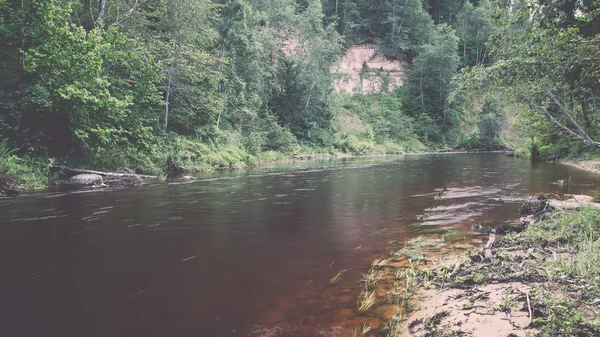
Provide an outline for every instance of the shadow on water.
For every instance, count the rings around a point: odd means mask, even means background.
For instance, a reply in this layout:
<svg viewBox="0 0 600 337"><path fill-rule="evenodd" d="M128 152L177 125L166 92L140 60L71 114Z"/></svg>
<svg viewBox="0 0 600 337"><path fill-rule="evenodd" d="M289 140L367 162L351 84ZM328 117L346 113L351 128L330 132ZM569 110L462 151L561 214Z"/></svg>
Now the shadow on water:
<svg viewBox="0 0 600 337"><path fill-rule="evenodd" d="M468 233L471 227L481 225L491 227L515 216L522 200L532 193L556 191L579 193L597 189L598 177L571 167L543 163L539 164L495 154L439 154L304 162L295 167L279 167L243 172L226 172L199 176L195 182L158 183L139 188L94 191L82 193L62 192L32 195L10 200L0 200L0 264L3 276L0 280L0 331L7 336L310 336L351 336L354 328L366 322L377 325L377 311L358 314L356 300L361 291L360 279L375 258L383 257L406 241L434 230L460 230ZM570 178L581 186L557 186L550 182ZM329 280L345 269L344 277L332 285ZM435 196L444 185L450 191Z"/></svg>

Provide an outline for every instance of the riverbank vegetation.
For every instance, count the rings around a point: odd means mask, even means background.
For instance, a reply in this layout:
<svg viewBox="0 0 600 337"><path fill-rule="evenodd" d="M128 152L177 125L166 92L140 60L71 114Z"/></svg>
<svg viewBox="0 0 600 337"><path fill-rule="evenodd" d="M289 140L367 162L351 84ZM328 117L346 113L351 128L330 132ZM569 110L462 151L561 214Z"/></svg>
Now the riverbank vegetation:
<svg viewBox="0 0 600 337"><path fill-rule="evenodd" d="M487 0L473 1L450 0L438 1L404 0L382 1L342 0L196 0L192 1L128 0L69 1L65 0L0 0L0 139L6 139L13 155L34 174L46 174L37 163L51 161L86 168L157 173L169 155L191 171L242 167L301 154L364 154L397 153L443 147L490 150L509 147L517 154L542 159L559 159L576 156L597 156L598 138L598 61L599 5L594 1L539 2ZM405 61L403 87L393 89L383 77L380 92L337 94L335 81L344 77L333 70L348 47L366 42L375 43L386 58ZM21 176L26 185L39 186L39 177Z"/></svg>
<svg viewBox="0 0 600 337"><path fill-rule="evenodd" d="M449 244L444 238L420 237L406 243L405 247L392 254L386 266L379 266L380 279L387 280L371 293L377 293L376 305L381 309L393 304L395 312L380 329L380 336L458 336L482 333L492 336L501 331L503 335L568 336L597 336L600 332L598 304L600 300L600 226L599 205L581 203L577 209L570 208L569 196L556 195L566 201L550 201L544 196L533 198L521 208L523 217L517 223L501 227L502 237L491 234L485 248L475 247L461 253L462 245L455 245L456 253L439 255L438 251ZM411 263L399 264L404 256ZM554 208L549 204L566 206Z"/></svg>

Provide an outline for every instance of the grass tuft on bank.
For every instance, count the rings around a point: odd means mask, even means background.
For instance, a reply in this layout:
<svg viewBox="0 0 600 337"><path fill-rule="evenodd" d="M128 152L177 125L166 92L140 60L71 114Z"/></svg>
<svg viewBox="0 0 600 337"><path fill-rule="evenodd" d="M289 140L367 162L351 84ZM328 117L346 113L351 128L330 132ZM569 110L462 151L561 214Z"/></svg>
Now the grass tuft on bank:
<svg viewBox="0 0 600 337"><path fill-rule="evenodd" d="M11 194L18 190L31 190L43 188L48 185L48 177L52 163L52 159L34 158L27 156L20 157L16 155L16 149L10 149L6 140L0 142L0 195Z"/></svg>

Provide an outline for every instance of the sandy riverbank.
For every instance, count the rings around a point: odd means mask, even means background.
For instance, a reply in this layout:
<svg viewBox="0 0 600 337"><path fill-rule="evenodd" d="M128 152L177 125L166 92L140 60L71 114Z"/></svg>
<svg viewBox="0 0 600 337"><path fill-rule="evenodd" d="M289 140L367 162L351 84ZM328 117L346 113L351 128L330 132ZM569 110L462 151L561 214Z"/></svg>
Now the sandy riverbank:
<svg viewBox="0 0 600 337"><path fill-rule="evenodd" d="M588 160L586 161L568 161L560 162L560 163L571 166L575 167L588 171L598 173L600 173L600 161L596 160Z"/></svg>
<svg viewBox="0 0 600 337"><path fill-rule="evenodd" d="M544 198L539 199L523 207L520 222L507 234L492 243L488 252L483 248L474 248L466 253L445 258L419 267L411 283L416 294L412 310L393 330L401 337L444 336L506 337L524 336L600 336L600 213L592 207L583 206L586 201L578 201L582 207L574 210L560 209Z"/></svg>

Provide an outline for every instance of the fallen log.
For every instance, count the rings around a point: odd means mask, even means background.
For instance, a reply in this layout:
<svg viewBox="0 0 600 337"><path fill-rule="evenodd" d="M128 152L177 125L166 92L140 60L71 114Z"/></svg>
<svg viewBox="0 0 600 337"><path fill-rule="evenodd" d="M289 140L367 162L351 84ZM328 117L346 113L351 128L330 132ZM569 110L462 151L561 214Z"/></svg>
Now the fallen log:
<svg viewBox="0 0 600 337"><path fill-rule="evenodd" d="M150 175L140 175L132 173L127 173L105 172L92 170L71 168L69 167L58 165L54 165L53 168L54 171L62 171L63 174L68 177L73 176L79 174L94 174L99 175L104 177L125 178L132 177L130 176L135 175L143 179L153 179L158 177Z"/></svg>

